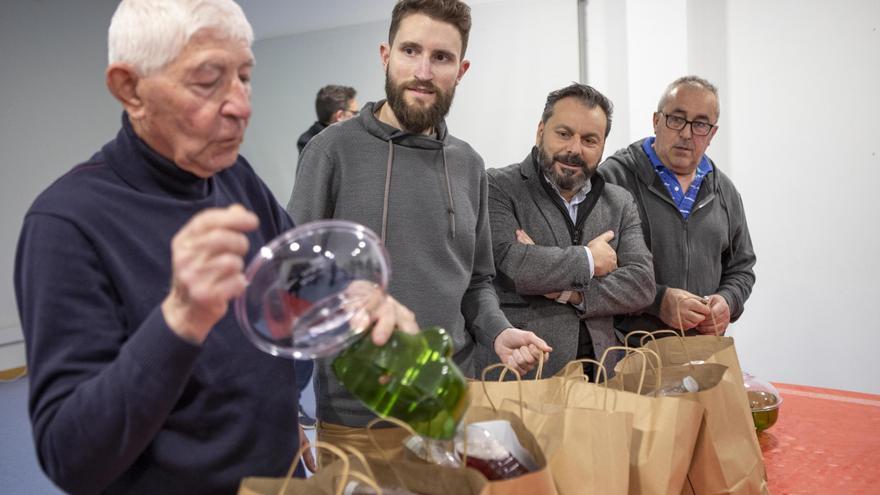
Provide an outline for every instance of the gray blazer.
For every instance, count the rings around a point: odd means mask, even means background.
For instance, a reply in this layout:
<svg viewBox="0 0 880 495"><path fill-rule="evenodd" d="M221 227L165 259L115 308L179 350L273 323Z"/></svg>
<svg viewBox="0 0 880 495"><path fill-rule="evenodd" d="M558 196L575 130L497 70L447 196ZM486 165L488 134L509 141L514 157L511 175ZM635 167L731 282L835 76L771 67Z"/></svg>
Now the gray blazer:
<svg viewBox="0 0 880 495"><path fill-rule="evenodd" d="M581 227L579 245L573 245L566 221L567 213L559 209L543 184L531 153L522 163L488 171L489 185L489 213L496 270L495 287L505 314L515 327L533 331L554 349L543 371L545 378L557 372L568 362L576 357L580 320L584 321L592 339L595 355L599 358L607 347L620 344L613 325L613 316L638 311L652 302L655 291L652 257L644 242L637 207L630 193L618 186L607 184L597 174L594 178L592 194L601 189L601 195ZM618 255L618 269L605 276L591 279L587 254L582 246L609 229L616 235L610 243ZM584 294L585 310L582 314L571 304L561 304L542 295L563 290L579 290ZM499 360L493 350L482 348L476 354L477 371ZM515 238L515 229L522 229L534 240L535 245L521 245Z"/></svg>

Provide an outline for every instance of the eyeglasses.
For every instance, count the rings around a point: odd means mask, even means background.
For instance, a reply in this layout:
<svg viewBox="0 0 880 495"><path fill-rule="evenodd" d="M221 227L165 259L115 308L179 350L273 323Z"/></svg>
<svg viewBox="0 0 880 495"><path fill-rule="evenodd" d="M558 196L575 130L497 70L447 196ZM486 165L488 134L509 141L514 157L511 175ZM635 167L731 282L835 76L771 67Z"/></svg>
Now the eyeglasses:
<svg viewBox="0 0 880 495"><path fill-rule="evenodd" d="M352 115L352 116L356 116L359 114L359 110L351 110L345 109L344 111Z"/></svg>
<svg viewBox="0 0 880 495"><path fill-rule="evenodd" d="M700 136L707 136L716 125L705 122L697 121L691 121L681 117L673 115L669 115L662 112L657 112L665 116L665 123L667 128L678 131L683 130L686 125L690 123L692 134Z"/></svg>

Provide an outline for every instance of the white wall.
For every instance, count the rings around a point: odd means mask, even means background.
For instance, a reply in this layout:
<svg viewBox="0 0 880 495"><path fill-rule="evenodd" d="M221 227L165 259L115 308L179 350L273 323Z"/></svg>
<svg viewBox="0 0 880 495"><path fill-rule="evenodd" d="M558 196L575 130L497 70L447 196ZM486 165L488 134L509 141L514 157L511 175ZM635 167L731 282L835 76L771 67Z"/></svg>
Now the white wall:
<svg viewBox="0 0 880 495"><path fill-rule="evenodd" d="M588 4L588 80L611 97L617 109L607 153L650 133L650 115L666 82L685 72L697 72L719 83L722 100L721 128L709 152L733 178L743 196L758 257L757 284L742 319L732 327L744 367L767 379L880 393L876 353L880 337L872 308L878 298L880 215L869 188L878 182L880 88L880 3L875 0L842 0L833 4L816 0L590 0ZM105 35L116 1L21 0L0 2L0 140L4 160L0 167L0 278L0 370L22 364L20 334L12 287L13 256L22 218L35 195L75 163L87 158L118 130L120 109L104 89ZM510 0L475 5L470 57L474 65L460 87L449 120L453 133L472 143L492 167L519 160L529 150L545 93L578 78L575 0L540 1ZM313 121L313 93L330 81L357 86L362 101L382 97L382 75L376 46L388 34L385 21L256 42L255 115L243 150L285 204L292 186L297 136Z"/></svg>
<svg viewBox="0 0 880 495"><path fill-rule="evenodd" d="M758 373L783 381L880 393L877 351L880 346L880 324L874 311L880 297L880 207L873 196L880 181L880 40L880 1L852 0L834 2L785 0L767 1L739 0L728 2L729 29L728 33L731 158L736 164L736 180L746 202L758 261L758 284L736 333L746 352L743 361Z"/></svg>
<svg viewBox="0 0 880 495"><path fill-rule="evenodd" d="M530 150L547 92L578 80L577 0L506 0L473 5L473 26L466 56L473 64L458 87L448 121L451 133L468 142L481 154L489 167L504 166L521 160ZM295 141L315 120L314 99L318 88L331 83L356 87L360 104L384 98L384 75L379 56L379 43L387 39L389 20L260 40L255 43L254 52L258 62L254 75L254 113L243 151L282 203L286 205L292 189L297 156Z"/></svg>
<svg viewBox="0 0 880 495"><path fill-rule="evenodd" d="M25 212L37 194L68 169L91 156L101 145L114 135L119 125L121 110L104 88L103 70L106 65L106 33L116 2L112 0L96 0L88 2L8 0L0 2L0 149L4 155L0 170L0 270L0 370L24 365L24 350L13 290L13 267L16 244Z"/></svg>
<svg viewBox="0 0 880 495"><path fill-rule="evenodd" d="M609 93L619 111L607 152L652 133L649 120L664 86L677 76L695 72L718 84L722 103L720 129L708 153L732 177L743 197L757 258L757 282L743 317L731 327L744 368L768 380L880 393L880 366L875 355L880 345L880 329L872 309L877 300L880 275L880 208L872 200L872 190L880 177L880 125L876 124L880 109L880 32L880 2L873 0L845 0L833 3L817 0L590 0L588 10L589 82Z"/></svg>

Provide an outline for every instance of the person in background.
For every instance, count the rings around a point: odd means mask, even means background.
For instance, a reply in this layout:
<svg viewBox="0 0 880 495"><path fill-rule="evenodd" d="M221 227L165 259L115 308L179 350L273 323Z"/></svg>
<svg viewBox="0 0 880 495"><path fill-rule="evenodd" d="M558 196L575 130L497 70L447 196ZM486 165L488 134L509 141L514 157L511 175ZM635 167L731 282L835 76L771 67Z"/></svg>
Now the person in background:
<svg viewBox="0 0 880 495"><path fill-rule="evenodd" d="M730 323L740 317L755 282L754 266L756 261L741 197L733 183L705 153L718 130L720 107L717 88L707 80L696 76L686 76L673 81L663 92L653 116L654 136L640 140L610 156L598 169L608 183L621 185L632 193L639 207L645 241L652 253L657 287L653 301L635 314L618 316L616 326L624 334L636 330L672 328L705 334L723 334Z"/></svg>
<svg viewBox="0 0 880 495"><path fill-rule="evenodd" d="M235 493L243 476L283 476L305 436L297 427L294 365L256 349L244 336L228 306L247 286L243 266L265 244L294 225L239 151L251 115L252 29L239 6L230 0L122 0L114 13L109 29L106 86L123 107L121 128L115 137L89 159L64 174L37 197L24 218L15 261L15 293L26 346L30 385L29 409L38 459L49 478L67 493L161 493L166 494ZM416 332L414 315L389 297L374 309L374 342L383 343L395 327Z"/></svg>
<svg viewBox="0 0 880 495"><path fill-rule="evenodd" d="M352 87L336 85L328 85L323 87L318 91L315 102L315 107L317 119L297 140L297 146L300 153L309 141L317 134L330 125L352 118L359 113L356 97L356 90Z"/></svg>
<svg viewBox="0 0 880 495"><path fill-rule="evenodd" d="M378 233L391 257L390 293L413 311L421 325L445 327L454 342L454 359L466 376L474 376L473 353L477 341L494 350L499 359L524 373L536 365L540 356L552 349L532 332L513 328L500 309L492 283L494 272L487 203L487 181L483 161L468 144L450 135L445 122L457 86L471 64L464 58L471 22L469 6L457 0L401 0L393 8L388 40L379 47L385 75L386 100L367 103L357 117L330 127L314 137L299 158L297 175L288 210L298 223L331 217L357 221ZM318 438L370 450L375 449L363 429L375 416L343 389L334 376L326 359L316 364L316 392L318 407ZM388 443L399 447L399 438L391 438Z"/></svg>
<svg viewBox="0 0 880 495"><path fill-rule="evenodd" d="M537 129L535 145L522 162L489 170L489 214L497 274L494 283L503 310L513 325L531 329L555 349L554 359L544 365L544 377L555 374L572 359L599 359L607 347L620 345L613 324L613 316L639 310L651 302L655 291L651 255L644 243L637 207L628 191L607 183L596 173L611 126L613 104L595 88L580 84L573 84L549 93ZM478 367L491 363L493 355L480 346ZM609 369L614 368L616 353L605 362Z"/></svg>

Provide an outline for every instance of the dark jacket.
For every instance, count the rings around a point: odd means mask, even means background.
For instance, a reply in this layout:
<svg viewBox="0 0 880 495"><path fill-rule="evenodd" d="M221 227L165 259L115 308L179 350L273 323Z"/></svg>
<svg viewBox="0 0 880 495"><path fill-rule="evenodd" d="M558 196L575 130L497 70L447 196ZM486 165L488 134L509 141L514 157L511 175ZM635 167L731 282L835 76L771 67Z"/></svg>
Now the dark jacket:
<svg viewBox="0 0 880 495"><path fill-rule="evenodd" d="M494 255L498 274L494 282L504 312L515 327L533 331L554 349L544 367L544 377L554 374L576 356L582 317L592 340L595 357L600 358L607 347L619 344L613 325L613 316L638 310L651 302L655 292L651 256L644 243L637 208L630 194L622 188L606 183L599 175L593 176L591 190L578 209L578 221L573 224L558 195L540 173L533 152L521 163L489 171L489 203ZM588 257L583 245L610 229L615 235L610 244L618 254L618 268L605 276L591 278ZM564 290L583 290L585 311L582 315L570 304L561 304L543 295ZM477 368L499 360L490 349L481 348ZM522 229L534 240L535 245L520 244L515 237L515 229Z"/></svg>
<svg viewBox="0 0 880 495"><path fill-rule="evenodd" d="M298 151L301 153L308 142L315 136L328 126L328 124L316 121L302 134L298 137L297 143Z"/></svg>
<svg viewBox="0 0 880 495"><path fill-rule="evenodd" d="M687 220L683 219L666 188L656 173L650 160L642 148L641 140L616 153L600 165L599 171L608 182L621 185L632 193L639 207L646 244L653 254L657 290L653 303L640 314L618 318L617 327L625 333L634 330L650 330L669 327L659 319L660 304L667 288L680 288L701 296L717 293L724 297L730 308L731 321L735 321L742 313L755 281L754 267L756 260L751 241L741 198L730 179L710 160L712 171L704 178L691 214Z"/></svg>
<svg viewBox="0 0 880 495"><path fill-rule="evenodd" d="M24 218L15 264L15 291L26 343L30 388L30 413L37 453L43 469L58 486L68 493L234 493L244 475L282 476L298 447L297 398L293 363L261 352L245 338L230 308L200 347L182 340L167 326L159 305L170 290L172 236L195 214L204 209L240 203L260 218L259 230L249 233L249 260L260 247L293 225L290 219L244 159L206 180L193 175L152 151L134 132L126 117L121 132L89 160L73 168L38 196Z"/></svg>

